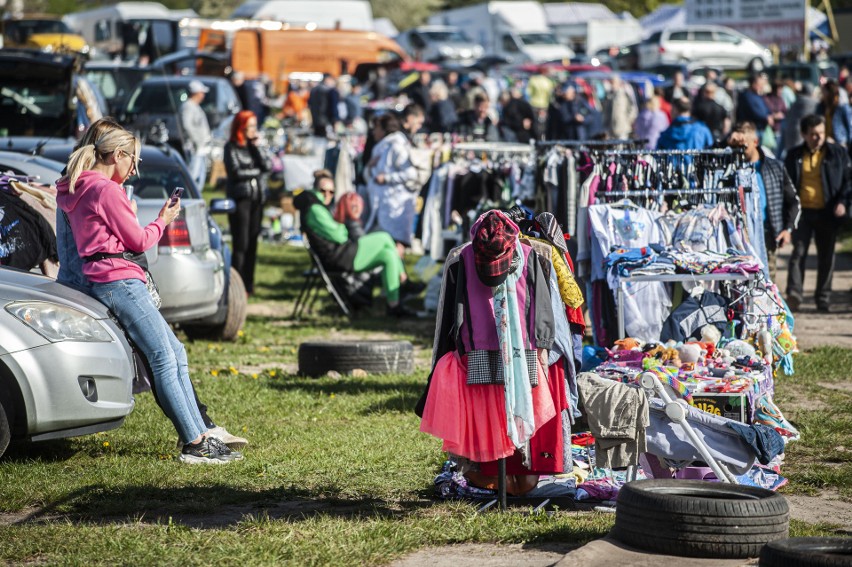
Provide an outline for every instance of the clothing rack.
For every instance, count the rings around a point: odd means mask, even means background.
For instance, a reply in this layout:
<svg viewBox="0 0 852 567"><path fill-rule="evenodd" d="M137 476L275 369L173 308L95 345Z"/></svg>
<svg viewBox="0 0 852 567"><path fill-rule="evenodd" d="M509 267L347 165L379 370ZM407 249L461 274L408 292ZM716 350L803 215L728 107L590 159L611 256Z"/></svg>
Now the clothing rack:
<svg viewBox="0 0 852 567"><path fill-rule="evenodd" d="M722 149L696 149L674 150L617 150L604 152L604 156L658 156L662 157L669 156L734 156L738 157L743 155L743 150L740 148L726 148Z"/></svg>
<svg viewBox="0 0 852 567"><path fill-rule="evenodd" d="M537 148L548 148L558 146L569 148L594 149L604 148L614 146L631 146L635 147L647 143L648 140L632 139L596 140L590 140L586 141L565 139L563 140L555 140L537 141L535 144Z"/></svg>
<svg viewBox="0 0 852 567"><path fill-rule="evenodd" d="M694 187L696 188L658 190L654 189L642 190L622 190L602 191L596 194L596 198L602 198L613 197L618 199L634 197L643 197L672 196L678 197L708 195L715 195L738 194L739 189L734 187L712 188L708 188ZM745 187L744 191L749 192L750 188Z"/></svg>
<svg viewBox="0 0 852 567"><path fill-rule="evenodd" d="M529 154L534 151L535 146L531 145L513 143L497 142L464 142L456 144L452 147L452 152L455 154L470 152L475 153L485 153L499 155L512 155Z"/></svg>

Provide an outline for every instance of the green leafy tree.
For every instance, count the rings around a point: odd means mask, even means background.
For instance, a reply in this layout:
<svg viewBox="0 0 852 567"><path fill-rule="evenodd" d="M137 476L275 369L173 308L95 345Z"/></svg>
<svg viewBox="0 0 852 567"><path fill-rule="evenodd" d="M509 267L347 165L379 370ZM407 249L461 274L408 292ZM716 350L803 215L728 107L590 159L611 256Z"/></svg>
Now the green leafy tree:
<svg viewBox="0 0 852 567"><path fill-rule="evenodd" d="M428 16L442 8L442 4L441 0L371 0L372 9L375 18L385 17L390 19L399 30L404 30L417 25L424 23Z"/></svg>

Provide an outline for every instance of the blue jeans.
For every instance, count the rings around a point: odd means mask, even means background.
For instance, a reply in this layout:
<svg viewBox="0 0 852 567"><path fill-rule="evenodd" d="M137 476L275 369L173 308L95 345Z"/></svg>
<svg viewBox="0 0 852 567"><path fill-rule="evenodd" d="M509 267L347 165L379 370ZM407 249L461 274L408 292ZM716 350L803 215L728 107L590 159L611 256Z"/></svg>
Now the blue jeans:
<svg viewBox="0 0 852 567"><path fill-rule="evenodd" d="M127 333L146 357L154 374L154 378L163 410L173 423L183 443L190 443L207 430L197 406L189 376L187 355L185 349L155 306L146 286L141 280L126 279L113 282L92 284L92 295L113 312Z"/></svg>

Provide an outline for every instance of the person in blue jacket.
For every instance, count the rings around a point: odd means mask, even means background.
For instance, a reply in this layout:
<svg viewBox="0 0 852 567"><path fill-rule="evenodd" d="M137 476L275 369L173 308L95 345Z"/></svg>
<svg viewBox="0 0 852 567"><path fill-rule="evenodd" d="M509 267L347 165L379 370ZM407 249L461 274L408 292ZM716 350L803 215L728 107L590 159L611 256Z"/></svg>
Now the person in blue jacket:
<svg viewBox="0 0 852 567"><path fill-rule="evenodd" d="M774 120L771 112L765 101L764 96L766 89L766 76L761 74L756 74L751 77L749 83L749 88L742 92L737 99L736 122L750 122L754 124L761 140L764 132L768 126L774 126Z"/></svg>
<svg viewBox="0 0 852 567"><path fill-rule="evenodd" d="M826 134L828 141L847 147L852 139L852 110L848 104L841 100L839 87L836 81L830 79L821 88L822 99L815 112L825 118Z"/></svg>
<svg viewBox="0 0 852 567"><path fill-rule="evenodd" d="M709 128L703 123L691 117L691 105L689 99L675 99L672 105L672 112L675 117L670 126L659 137L657 148L665 150L678 150L705 149L711 147L714 143L714 138Z"/></svg>

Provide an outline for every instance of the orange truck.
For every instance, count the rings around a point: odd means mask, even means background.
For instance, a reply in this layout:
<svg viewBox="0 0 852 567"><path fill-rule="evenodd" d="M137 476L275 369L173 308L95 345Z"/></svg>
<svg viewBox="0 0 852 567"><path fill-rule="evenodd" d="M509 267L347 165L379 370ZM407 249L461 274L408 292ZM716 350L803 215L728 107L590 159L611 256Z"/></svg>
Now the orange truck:
<svg viewBox="0 0 852 567"><path fill-rule="evenodd" d="M262 27L256 26L233 30L209 28L200 31L198 49L202 51L223 52L230 50L231 67L251 79L265 73L274 83L278 92L284 92L289 76L294 73L326 73L336 76L353 73L359 64L393 64L408 60L408 56L395 41L377 32L336 29L314 29L310 26L294 28L279 23L280 29L265 29L275 25Z"/></svg>

